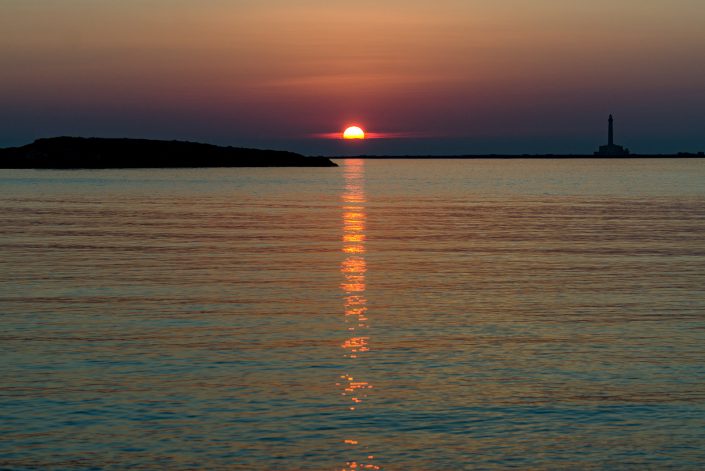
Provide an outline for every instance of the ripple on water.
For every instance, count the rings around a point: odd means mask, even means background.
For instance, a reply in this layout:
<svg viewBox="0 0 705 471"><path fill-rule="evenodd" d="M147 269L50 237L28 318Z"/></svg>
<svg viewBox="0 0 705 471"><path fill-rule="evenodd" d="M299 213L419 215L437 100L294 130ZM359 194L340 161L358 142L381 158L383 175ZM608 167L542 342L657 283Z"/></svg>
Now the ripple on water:
<svg viewBox="0 0 705 471"><path fill-rule="evenodd" d="M697 469L705 460L705 318L705 239L705 170L698 161L595 161L345 161L338 169L221 169L47 172L7 171L0 180L0 303L2 310L0 393L0 468L78 468L374 469L641 468Z"/></svg>

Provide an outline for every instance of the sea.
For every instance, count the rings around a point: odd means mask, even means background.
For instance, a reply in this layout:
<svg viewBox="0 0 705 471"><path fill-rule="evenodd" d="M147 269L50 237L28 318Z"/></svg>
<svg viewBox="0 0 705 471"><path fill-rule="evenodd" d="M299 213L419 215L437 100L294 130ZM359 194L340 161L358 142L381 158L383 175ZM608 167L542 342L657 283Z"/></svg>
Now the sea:
<svg viewBox="0 0 705 471"><path fill-rule="evenodd" d="M245 168L94 170L2 170L0 174L0 469L98 470L109 469L349 470L652 469L696 470L705 468L705 159L457 160L344 160L335 168Z"/></svg>

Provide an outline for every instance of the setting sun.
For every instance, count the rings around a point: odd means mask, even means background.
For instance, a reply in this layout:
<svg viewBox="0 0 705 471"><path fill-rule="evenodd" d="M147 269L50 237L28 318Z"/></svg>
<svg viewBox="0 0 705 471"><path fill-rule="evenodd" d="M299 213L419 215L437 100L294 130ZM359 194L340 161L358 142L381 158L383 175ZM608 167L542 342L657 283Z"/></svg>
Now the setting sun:
<svg viewBox="0 0 705 471"><path fill-rule="evenodd" d="M365 139L365 132L359 127L355 126L351 126L346 129L343 134L343 139Z"/></svg>

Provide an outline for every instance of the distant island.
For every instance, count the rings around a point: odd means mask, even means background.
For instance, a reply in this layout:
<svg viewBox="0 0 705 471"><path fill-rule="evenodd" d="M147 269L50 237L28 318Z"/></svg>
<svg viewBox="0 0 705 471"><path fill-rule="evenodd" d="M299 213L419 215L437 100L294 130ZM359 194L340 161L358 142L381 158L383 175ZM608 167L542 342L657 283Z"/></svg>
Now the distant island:
<svg viewBox="0 0 705 471"><path fill-rule="evenodd" d="M457 155L434 155L430 156L414 155L368 155L346 156L335 156L329 158L339 160L353 159L388 160L421 159L451 159L460 160L503 159L507 160L520 159L599 159L608 160L631 159L652 159L675 158L705 158L705 152L678 152L680 153L660 154L628 154L621 156L607 156L596 154L479 154Z"/></svg>
<svg viewBox="0 0 705 471"><path fill-rule="evenodd" d="M135 139L57 137L39 139L30 144L20 147L0 149L0 168L69 169L147 168L248 167L333 167L338 166L326 157L307 157L293 152L218 146L194 142Z"/></svg>
<svg viewBox="0 0 705 471"><path fill-rule="evenodd" d="M226 167L338 167L332 159L537 159L616 159L671 158L705 158L705 152L683 152L668 154L633 154L623 147L614 145L611 132L609 143L593 154L476 154L454 155L366 155L344 156L305 156L294 152L233 147L226 147L194 142L120 138L92 138L68 137L42 138L22 147L0 148L0 169L100 169L123 168L203 168ZM612 123L610 118L610 132Z"/></svg>

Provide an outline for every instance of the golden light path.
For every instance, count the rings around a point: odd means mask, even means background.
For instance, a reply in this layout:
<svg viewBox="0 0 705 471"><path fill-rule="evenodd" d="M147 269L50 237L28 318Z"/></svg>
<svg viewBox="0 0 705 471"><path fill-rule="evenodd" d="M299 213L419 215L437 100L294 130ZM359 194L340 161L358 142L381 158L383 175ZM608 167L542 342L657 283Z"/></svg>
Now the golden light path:
<svg viewBox="0 0 705 471"><path fill-rule="evenodd" d="M344 139L365 139L365 133L360 127L356 126L352 126L344 130L343 136Z"/></svg>
<svg viewBox="0 0 705 471"><path fill-rule="evenodd" d="M345 189L342 199L343 205L343 252L346 256L341 265L341 272L344 278L341 287L344 293L344 307L345 321L348 337L341 346L345 351L345 357L353 363L348 370L352 370L361 357L369 353L369 328L365 295L366 285L365 276L367 269L365 255L366 198L364 188L364 159L350 159L345 161L344 173ZM348 408L354 414L367 397L368 391L374 387L362 378L349 373L345 373L340 376L343 396L349 399ZM365 452L367 446L359 437L349 436L343 439L345 446L350 447L352 456L359 456L363 458L348 461L341 471L376 470L381 468L371 463L375 456Z"/></svg>

